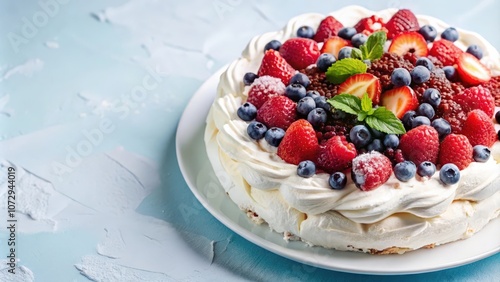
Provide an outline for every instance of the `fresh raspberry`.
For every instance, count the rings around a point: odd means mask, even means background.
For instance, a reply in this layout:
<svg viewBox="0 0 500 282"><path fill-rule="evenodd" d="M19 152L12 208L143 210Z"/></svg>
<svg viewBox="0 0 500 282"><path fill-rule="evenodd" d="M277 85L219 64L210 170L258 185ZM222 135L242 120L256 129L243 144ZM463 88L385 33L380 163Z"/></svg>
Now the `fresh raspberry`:
<svg viewBox="0 0 500 282"><path fill-rule="evenodd" d="M467 113L475 109L479 109L485 112L487 116L492 117L495 109L495 103L493 97L488 89L481 86L466 88L462 93L454 96L454 100L461 106L462 110Z"/></svg>
<svg viewBox="0 0 500 282"><path fill-rule="evenodd" d="M277 127L281 128L285 130L295 121L297 117L296 108L297 104L286 96L278 96L272 97L268 100L258 109L257 114L256 120L262 123L268 127L266 128Z"/></svg>
<svg viewBox="0 0 500 282"><path fill-rule="evenodd" d="M279 52L271 49L265 53L258 72L259 77L267 75L277 78L281 79L281 80L285 85L289 82L291 78L295 73L295 69L287 63L285 59L281 56Z"/></svg>
<svg viewBox="0 0 500 282"><path fill-rule="evenodd" d="M411 31L418 31L420 28L418 21L415 15L410 10L406 9L401 9L392 16L390 20L386 23L385 27L387 28L388 32L388 39L391 39L400 34L404 32Z"/></svg>
<svg viewBox="0 0 500 282"><path fill-rule="evenodd" d="M395 150L392 148L386 148L384 151L384 155L390 159L394 167L395 164L405 161L405 159L401 149L397 149Z"/></svg>
<svg viewBox="0 0 500 282"><path fill-rule="evenodd" d="M414 162L417 166L421 163L425 161L429 161L433 163L437 162L439 151L439 135L437 131L431 126L425 125L421 125L409 131L401 137L399 147L403 153L404 159Z"/></svg>
<svg viewBox="0 0 500 282"><path fill-rule="evenodd" d="M452 129L452 133L460 133L462 129L464 123L467 117L467 112L464 111L459 104L452 100L444 104L440 105L438 114L437 117L441 117L449 122Z"/></svg>
<svg viewBox="0 0 500 282"><path fill-rule="evenodd" d="M276 96L284 95L286 87L284 83L278 78L267 76L263 76L256 79L252 84L249 91L247 101L253 104L257 109L261 107L269 98Z"/></svg>
<svg viewBox="0 0 500 282"><path fill-rule="evenodd" d="M429 52L429 54L435 57L440 61L446 66L450 66L454 64L460 55L463 51L452 42L444 39L442 39L434 42Z"/></svg>
<svg viewBox="0 0 500 282"><path fill-rule="evenodd" d="M494 76L496 77L492 77L489 82L482 84L483 87L489 90L495 101L495 105L499 107L500 107L500 76Z"/></svg>
<svg viewBox="0 0 500 282"><path fill-rule="evenodd" d="M352 162L352 166L351 177L357 187L364 191L369 191L374 189L387 182L392 173L392 166L391 162L387 157L376 151L372 151L369 153L365 153L357 156Z"/></svg>
<svg viewBox="0 0 500 282"><path fill-rule="evenodd" d="M491 118L484 113L483 111L479 110L472 110L468 115L467 119L466 119L462 129L462 134L468 138L470 143L473 147L477 145L482 145L490 147L496 142L497 136L494 125Z"/></svg>
<svg viewBox="0 0 500 282"><path fill-rule="evenodd" d="M278 147L277 155L288 163L298 165L301 161L308 160L316 160L319 146L313 126L308 121L303 119L299 119L291 124L285 133L285 135Z"/></svg>
<svg viewBox="0 0 500 282"><path fill-rule="evenodd" d="M328 16L321 21L319 26L313 39L317 42L322 42L332 36L336 36L339 30L343 28L343 24L338 21L332 16Z"/></svg>
<svg viewBox="0 0 500 282"><path fill-rule="evenodd" d="M371 15L373 16L362 18L354 27L358 33L364 33L365 35L369 35L376 31L380 31L381 30L386 32L387 34L387 29L385 28L385 24L382 18L379 17L375 15Z"/></svg>
<svg viewBox="0 0 500 282"><path fill-rule="evenodd" d="M352 160L356 157L357 153L354 144L347 142L346 137L334 136L328 140L325 144L321 145L318 153L318 157L317 162L318 166L327 172L332 173L336 172L343 171L350 167L352 163Z"/></svg>
<svg viewBox="0 0 500 282"><path fill-rule="evenodd" d="M317 43L313 40L305 38L291 38L284 42L279 51L281 55L293 68L298 69L303 69L307 67L312 64L315 64L320 54L320 52Z"/></svg>
<svg viewBox="0 0 500 282"><path fill-rule="evenodd" d="M440 146L439 157L439 164L442 165L449 163L453 163L461 170L465 169L472 161L473 148L470 143L466 136L459 134L450 134L444 138Z"/></svg>

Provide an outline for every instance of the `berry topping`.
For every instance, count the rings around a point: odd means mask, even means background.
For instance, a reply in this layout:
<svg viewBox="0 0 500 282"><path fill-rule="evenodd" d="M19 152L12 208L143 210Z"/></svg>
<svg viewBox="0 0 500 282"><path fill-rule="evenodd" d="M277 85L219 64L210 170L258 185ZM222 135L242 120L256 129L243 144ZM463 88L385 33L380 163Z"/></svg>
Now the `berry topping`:
<svg viewBox="0 0 500 282"><path fill-rule="evenodd" d="M433 44L429 52L429 54L435 57L440 61L446 66L450 66L453 65L459 56L463 51L451 42L447 40L436 40Z"/></svg>
<svg viewBox="0 0 500 282"><path fill-rule="evenodd" d="M304 160L306 161L301 161L298 165L297 170L297 174L302 177L306 178L310 178L311 177L315 174L316 168L315 163L309 160Z"/></svg>
<svg viewBox="0 0 500 282"><path fill-rule="evenodd" d="M460 77L462 81L471 85L475 85L488 82L491 78L490 72L488 68L481 63L474 55L467 53L461 53L457 59L457 70Z"/></svg>
<svg viewBox="0 0 500 282"><path fill-rule="evenodd" d="M332 16L328 16L321 21L319 26L313 39L317 42L324 42L326 38L327 39L333 36L336 36L338 32L342 27L343 29L343 25Z"/></svg>
<svg viewBox="0 0 500 282"><path fill-rule="evenodd" d="M426 67L429 71L432 71L434 69L434 65L432 61L429 59L425 57L420 57L422 58L418 58L416 62L416 66L422 66Z"/></svg>
<svg viewBox="0 0 500 282"><path fill-rule="evenodd" d="M409 131L401 137L399 147L402 151L404 158L413 162L418 166L421 163L425 161L429 161L433 163L437 162L439 151L439 138L438 133L433 127L426 125L421 125Z"/></svg>
<svg viewBox="0 0 500 282"><path fill-rule="evenodd" d="M357 32L356 28L352 27L344 27L338 31L338 36L346 40L351 40L351 39Z"/></svg>
<svg viewBox="0 0 500 282"><path fill-rule="evenodd" d="M471 54L476 57L476 58L480 60L483 56L483 52L481 48L477 45L473 44L474 45L470 45L467 49L466 52Z"/></svg>
<svg viewBox="0 0 500 282"><path fill-rule="evenodd" d="M399 146L399 142L400 142L398 137L397 136L397 135L392 134L388 134L384 137L383 142L383 143L386 148L391 148L395 149Z"/></svg>
<svg viewBox="0 0 500 282"><path fill-rule="evenodd" d="M371 142L372 138L371 133L368 128L364 125L355 125L350 131L349 135L351 142L353 142L357 149L358 148L362 148L366 146Z"/></svg>
<svg viewBox="0 0 500 282"><path fill-rule="evenodd" d="M456 81L458 78L458 73L455 68L454 66L445 66L441 69L444 71L446 78L450 81Z"/></svg>
<svg viewBox="0 0 500 282"><path fill-rule="evenodd" d="M352 51L352 47L344 47L340 49L337 57L339 61L340 60L347 58L351 58Z"/></svg>
<svg viewBox="0 0 500 282"><path fill-rule="evenodd" d="M261 77L267 75L277 78L281 79L284 84L287 84L295 72L295 69L282 57L278 51L268 50L265 54L261 63L260 67L258 71L258 76Z"/></svg>
<svg viewBox="0 0 500 282"><path fill-rule="evenodd" d="M310 123L303 119L299 119L291 124L290 127L286 130L285 135L278 148L277 155L286 162L297 165L302 161L307 160L314 160L316 159L319 146L315 131Z"/></svg>
<svg viewBox="0 0 500 282"><path fill-rule="evenodd" d="M417 84L420 84L425 82L429 80L430 78L430 72L427 67L421 66L417 66L410 72L412 79L412 81Z"/></svg>
<svg viewBox="0 0 500 282"><path fill-rule="evenodd" d="M357 32L369 35L374 32L379 30L388 31L385 27L385 23L384 23L382 18L378 17L379 16L372 15L372 16L364 18L361 19L354 27Z"/></svg>
<svg viewBox="0 0 500 282"><path fill-rule="evenodd" d="M238 117L245 121L250 121L256 118L257 112L257 108L252 104L248 102L246 102L240 106L237 111L237 113Z"/></svg>
<svg viewBox="0 0 500 282"><path fill-rule="evenodd" d="M253 121L249 123L247 127L247 133L250 137L251 138L255 140L259 140L263 138L264 137L267 130L267 127L263 124L259 122L255 121Z"/></svg>
<svg viewBox="0 0 500 282"><path fill-rule="evenodd" d="M440 92L436 89L432 88L429 88L425 90L423 94L423 102L430 104L432 107L436 108L440 105L441 101L441 96Z"/></svg>
<svg viewBox="0 0 500 282"><path fill-rule="evenodd" d="M409 161L404 161L395 165L394 169L394 173L397 179L403 182L407 182L415 176L417 169L416 165L413 162Z"/></svg>
<svg viewBox="0 0 500 282"><path fill-rule="evenodd" d="M361 74L356 74L350 77L339 85L338 92L340 94L347 93L355 96L361 98L366 92L371 100L374 104L378 104L380 98L381 90L381 85L379 79L375 76L371 74L367 73Z"/></svg>
<svg viewBox="0 0 500 282"><path fill-rule="evenodd" d="M490 79L490 81L484 84L482 84L483 87L488 89L493 97L494 97L495 103L496 106L500 107L500 76L495 76Z"/></svg>
<svg viewBox="0 0 500 282"><path fill-rule="evenodd" d="M313 28L309 26L303 26L299 28L298 27L297 34L296 32L297 36L298 37L311 39L314 37L315 33Z"/></svg>
<svg viewBox="0 0 500 282"><path fill-rule="evenodd" d="M357 33L359 34L355 34L351 39L351 42L354 47L358 48L362 45L365 44L368 38L368 36L362 33Z"/></svg>
<svg viewBox="0 0 500 282"><path fill-rule="evenodd" d="M396 88L392 89L385 92L381 95L381 105L386 107L386 108L394 113L398 118L402 118L407 111L414 110L418 107L418 102L417 98L413 89L408 86L403 86Z"/></svg>
<svg viewBox="0 0 500 282"><path fill-rule="evenodd" d="M442 118L438 118L434 120L433 120L431 124L436 130L438 133L441 140L445 137L450 134L452 130L449 122Z"/></svg>
<svg viewBox="0 0 500 282"><path fill-rule="evenodd" d="M307 75L306 75L302 73L296 73L290 80L289 84L299 84L307 88L310 84L310 80Z"/></svg>
<svg viewBox="0 0 500 282"><path fill-rule="evenodd" d="M328 53L324 53L319 56L317 61L316 64L318 69L323 72L326 72L330 66L334 64L336 61L336 57L333 55Z"/></svg>
<svg viewBox="0 0 500 282"><path fill-rule="evenodd" d="M411 31L419 31L420 27L415 15L410 10L406 9L401 9L392 16L390 20L386 23L386 27L388 31L388 38L391 39L400 34L404 32Z"/></svg>
<svg viewBox="0 0 500 282"><path fill-rule="evenodd" d="M393 85L397 87L402 86L406 86L410 85L411 81L411 77L410 73L407 69L403 68L397 68L393 70L393 71L390 78Z"/></svg>
<svg viewBox="0 0 500 282"><path fill-rule="evenodd" d="M489 90L480 86L465 89L464 91L459 94L454 96L455 102L460 105L462 109L466 114L474 109L478 109L484 111L488 117L492 117L495 109L494 101Z"/></svg>
<svg viewBox="0 0 500 282"><path fill-rule="evenodd" d="M331 174L329 178L329 184L332 189L339 190L343 189L346 185L347 181L347 178L345 174L341 172L336 172L332 174Z"/></svg>
<svg viewBox="0 0 500 282"><path fill-rule="evenodd" d="M293 68L298 69L303 69L316 62L320 54L317 44L314 40L309 39L305 38L291 38L284 42L279 51L281 55Z"/></svg>
<svg viewBox="0 0 500 282"><path fill-rule="evenodd" d="M267 101L258 109L257 114L256 120L266 125L268 128L273 127L278 127L286 130L296 119L296 103L292 101L292 100L285 96L276 96L272 97Z"/></svg>
<svg viewBox="0 0 500 282"><path fill-rule="evenodd" d="M496 132L492 121L490 117L486 115L483 111L479 110L472 110L468 115L463 126L461 133L467 137L469 141L472 146L481 145L485 146L490 147L496 142L497 138Z"/></svg>
<svg viewBox="0 0 500 282"><path fill-rule="evenodd" d="M477 162L486 162L490 158L491 152L489 148L485 146L481 145L477 145L473 147L473 159Z"/></svg>
<svg viewBox="0 0 500 282"><path fill-rule="evenodd" d="M249 72L244 75L243 80L245 86L248 86L252 84L258 76L255 73Z"/></svg>
<svg viewBox="0 0 500 282"><path fill-rule="evenodd" d="M394 38L390 46L388 51L397 54L401 56L407 53L412 53L420 57L427 56L428 52L427 43L423 36L416 32L407 32L398 35Z"/></svg>
<svg viewBox="0 0 500 282"><path fill-rule="evenodd" d="M432 177L436 171L436 167L434 163L427 161L423 161L417 168L417 174L422 177Z"/></svg>
<svg viewBox="0 0 500 282"><path fill-rule="evenodd" d="M434 117L435 113L435 111L433 107L429 104L427 103L424 103L420 104L416 111L418 115L427 117L430 120Z"/></svg>
<svg viewBox="0 0 500 282"><path fill-rule="evenodd" d="M450 27L446 29L445 29L441 35L441 38L449 41L454 42L457 40L458 40L459 36L458 32L454 27Z"/></svg>
<svg viewBox="0 0 500 282"><path fill-rule="evenodd" d="M450 163L443 165L440 171L440 180L446 185L452 185L458 183L460 179L460 171L458 167L454 164L453 163Z"/></svg>
<svg viewBox="0 0 500 282"><path fill-rule="evenodd" d="M332 36L325 41L321 49L321 53L326 53L334 55L334 56L338 58L339 52L343 47L350 46L350 43L346 40L338 36Z"/></svg>
<svg viewBox="0 0 500 282"><path fill-rule="evenodd" d="M286 87L285 94L286 96L294 101L298 101L304 97L306 96L306 89L303 85L299 84L291 84Z"/></svg>
<svg viewBox="0 0 500 282"><path fill-rule="evenodd" d="M500 123L500 110L496 112L495 117L496 120L499 125Z"/></svg>
<svg viewBox="0 0 500 282"><path fill-rule="evenodd" d="M411 110L406 112L401 119L404 126L406 130L413 128L412 125L413 119L417 117L417 113L415 111Z"/></svg>
<svg viewBox="0 0 500 282"><path fill-rule="evenodd" d="M249 90L247 102L253 104L257 109L261 107L269 98L276 96L284 95L286 87L280 79L269 76L263 76L256 79Z"/></svg>
<svg viewBox="0 0 500 282"><path fill-rule="evenodd" d="M404 68L410 71L414 67L412 63L401 56L394 53L384 53L380 59L372 61L371 65L368 69L367 72L372 74L376 76L380 79L382 88L384 90L388 90L393 88L391 81L391 75L394 69L399 68Z"/></svg>
<svg viewBox="0 0 500 282"><path fill-rule="evenodd" d="M383 152L385 149L383 143L380 139L373 139L373 141L372 142L368 144L366 148L368 152L373 151Z"/></svg>
<svg viewBox="0 0 500 282"><path fill-rule="evenodd" d="M424 25L419 29L419 33L429 42L433 42L437 36L437 30L432 26L428 25Z"/></svg>
<svg viewBox="0 0 500 282"><path fill-rule="evenodd" d="M276 40L272 40L266 44L264 48L264 52L269 51L267 50L272 50L279 51L279 50L281 46L282 45L280 41Z"/></svg>
<svg viewBox="0 0 500 282"><path fill-rule="evenodd" d="M274 147L278 147L283 138L285 134L285 131L282 129L277 127L273 127L266 131L264 138L268 143L269 144Z"/></svg>
<svg viewBox="0 0 500 282"><path fill-rule="evenodd" d="M357 187L364 191L369 191L377 188L388 180L392 173L392 165L391 161L387 157L376 151L373 151L369 153L362 154L353 159L352 163L352 167L351 176L353 180Z"/></svg>
<svg viewBox="0 0 500 282"><path fill-rule="evenodd" d="M329 173L346 170L351 166L352 160L356 157L357 153L355 146L351 143L347 142L345 138L340 136L334 136L321 145L318 153L317 164L325 171Z"/></svg>
<svg viewBox="0 0 500 282"><path fill-rule="evenodd" d="M414 128L418 127L422 125L426 125L430 126L431 124L431 122L429 118L425 116L416 116L412 121L411 127Z"/></svg>
<svg viewBox="0 0 500 282"><path fill-rule="evenodd" d="M447 164L451 163L457 166L459 170L465 169L472 161L472 156L473 148L468 140L466 136L459 134L450 134L444 138L440 146L439 153L439 164L443 166Z"/></svg>
<svg viewBox="0 0 500 282"><path fill-rule="evenodd" d="M327 115L326 111L322 108L316 108L314 109L308 113L307 118L308 121L316 128L324 124L327 120Z"/></svg>
<svg viewBox="0 0 500 282"><path fill-rule="evenodd" d="M297 112L300 114L304 116L307 116L312 110L316 108L316 104L313 98L312 97L306 96L298 101L297 106Z"/></svg>

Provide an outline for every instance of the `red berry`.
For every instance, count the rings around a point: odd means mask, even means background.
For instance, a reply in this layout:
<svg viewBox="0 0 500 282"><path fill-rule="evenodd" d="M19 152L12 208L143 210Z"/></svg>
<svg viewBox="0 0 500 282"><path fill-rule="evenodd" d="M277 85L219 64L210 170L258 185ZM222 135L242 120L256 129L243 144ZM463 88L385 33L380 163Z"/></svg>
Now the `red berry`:
<svg viewBox="0 0 500 282"><path fill-rule="evenodd" d="M280 79L269 76L263 76L256 79L252 84L249 91L247 101L251 103L258 109L270 98L275 96L284 95L286 87Z"/></svg>
<svg viewBox="0 0 500 282"><path fill-rule="evenodd" d="M282 57L278 51L272 50L267 50L264 56L258 71L258 75L259 77L267 75L277 78L281 79L284 84L288 84L291 78L295 73L295 69Z"/></svg>
<svg viewBox="0 0 500 282"><path fill-rule="evenodd" d="M420 28L418 21L415 15L410 10L406 9L401 9L392 16L390 20L386 23L385 27L387 28L388 32L388 38L391 39L400 34L404 32L411 31L418 31Z"/></svg>
<svg viewBox="0 0 500 282"><path fill-rule="evenodd" d="M256 120L262 123L268 127L266 128L277 127L285 130L297 119L296 108L297 104L286 96L275 96L266 101L258 110Z"/></svg>
<svg viewBox="0 0 500 282"><path fill-rule="evenodd" d="M392 173L392 165L391 161L387 157L376 151L372 151L369 153L365 153L360 155L353 159L352 166L351 177L357 187L364 191L372 190L387 182Z"/></svg>
<svg viewBox="0 0 500 282"><path fill-rule="evenodd" d="M367 73L362 74L356 74L351 76L346 80L342 83L339 86L337 93L347 93L356 96L360 98L366 93L376 106L379 102L381 91L381 86L379 78L371 74Z"/></svg>
<svg viewBox="0 0 500 282"><path fill-rule="evenodd" d="M417 166L421 163L425 161L429 161L433 163L437 163L438 156L439 152L439 135L437 131L431 126L425 125L421 125L409 131L401 137L399 147L403 153L404 159L414 162Z"/></svg>
<svg viewBox="0 0 500 282"><path fill-rule="evenodd" d="M344 136L334 136L322 145L321 145L318 153L318 157L317 162L318 166L327 172L332 173L336 172L343 171L350 167L353 159L356 157L357 153L354 144L348 142Z"/></svg>
<svg viewBox="0 0 500 282"><path fill-rule="evenodd" d="M298 165L301 161L308 160L316 160L319 147L318 141L313 126L307 121L303 119L299 119L291 124L285 133L285 135L278 147L277 155L288 163Z"/></svg>
<svg viewBox="0 0 500 282"><path fill-rule="evenodd" d="M453 96L453 100L461 106L462 110L467 113L475 109L479 109L486 113L490 117L492 117L495 109L495 103L493 98L489 90L481 86L477 86L475 87L471 87L466 89L458 95Z"/></svg>
<svg viewBox="0 0 500 282"><path fill-rule="evenodd" d="M401 56L405 55L407 53L412 53L418 57L422 57L427 56L428 52L427 43L423 36L417 32L404 32L394 37L394 38L389 47L388 51L397 54Z"/></svg>
<svg viewBox="0 0 500 282"><path fill-rule="evenodd" d="M397 117L401 119L407 111L414 110L418 107L418 100L416 95L413 89L408 86L402 86L385 91L381 96L381 105L386 107L386 108L394 113Z"/></svg>
<svg viewBox="0 0 500 282"><path fill-rule="evenodd" d="M439 159L439 164L442 165L449 163L453 163L461 170L465 169L472 161L473 148L468 140L466 136L459 134L450 134L444 138L440 146Z"/></svg>
<svg viewBox="0 0 500 282"><path fill-rule="evenodd" d="M324 43L321 49L320 53L328 53L333 54L337 59L339 51L344 47L349 46L350 46L350 42L342 38L337 36L333 36L333 37L328 38Z"/></svg>
<svg viewBox="0 0 500 282"><path fill-rule="evenodd" d="M363 33L367 35L369 35L376 31L377 31L381 30L386 32L387 34L387 29L385 28L385 24L383 21L383 19L375 15L371 15L373 16L362 18L354 27L358 33Z"/></svg>
<svg viewBox="0 0 500 282"><path fill-rule="evenodd" d="M461 80L466 83L470 85L476 85L488 82L491 78L490 70L479 61L476 57L471 54L467 53L463 53L458 56L456 63L457 63L457 71Z"/></svg>
<svg viewBox="0 0 500 282"><path fill-rule="evenodd" d="M317 43L313 40L305 38L291 38L284 42L279 51L281 55L293 68L298 69L304 69L310 65L315 64L320 54Z"/></svg>
<svg viewBox="0 0 500 282"><path fill-rule="evenodd" d="M497 135L492 119L488 116L481 110L472 110L468 115L467 119L466 119L462 129L462 134L466 136L473 147L477 145L483 145L489 147L493 146L497 139Z"/></svg>
<svg viewBox="0 0 500 282"><path fill-rule="evenodd" d="M500 107L500 76L494 76L486 83L482 84L483 87L488 89L493 97L495 101L495 105L499 107Z"/></svg>
<svg viewBox="0 0 500 282"><path fill-rule="evenodd" d="M322 20L319 26L313 39L317 42L323 42L327 39L333 36L336 36L339 30L343 28L343 25L332 16L327 16L326 18Z"/></svg>
<svg viewBox="0 0 500 282"><path fill-rule="evenodd" d="M446 66L450 66L454 65L460 55L464 52L459 48L452 42L447 40L442 39L434 42L429 52L429 54L435 57L440 61Z"/></svg>

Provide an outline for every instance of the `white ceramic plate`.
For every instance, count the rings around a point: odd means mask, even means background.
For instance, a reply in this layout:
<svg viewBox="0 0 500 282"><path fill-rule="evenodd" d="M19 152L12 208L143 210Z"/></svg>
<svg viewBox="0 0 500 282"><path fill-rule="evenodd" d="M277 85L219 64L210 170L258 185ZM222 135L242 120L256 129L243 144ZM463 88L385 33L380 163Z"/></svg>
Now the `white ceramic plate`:
<svg viewBox="0 0 500 282"><path fill-rule="evenodd" d="M430 249L417 250L403 255L387 255L383 256L360 253L336 251L317 247L310 247L304 243L296 241L286 242L281 234L271 231L266 224L256 225L227 196L219 182L211 166L206 153L203 139L206 117L214 99L219 77L225 68L223 68L207 80L192 97L185 110L178 125L176 139L176 151L179 165L182 173L188 185L196 197L211 214L230 229L253 243L282 256L299 262L314 266L338 271L367 274L409 274L435 271L467 264L500 252L500 241L498 237L500 233L500 219L496 219L471 238Z"/></svg>

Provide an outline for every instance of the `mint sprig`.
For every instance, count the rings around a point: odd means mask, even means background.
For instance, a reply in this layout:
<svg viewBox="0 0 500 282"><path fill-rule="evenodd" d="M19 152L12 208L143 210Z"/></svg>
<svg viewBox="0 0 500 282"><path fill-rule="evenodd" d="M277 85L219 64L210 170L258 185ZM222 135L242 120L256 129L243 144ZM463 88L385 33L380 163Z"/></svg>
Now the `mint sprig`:
<svg viewBox="0 0 500 282"><path fill-rule="evenodd" d="M334 84L339 84L343 82L352 75L364 73L368 70L366 64L359 60L351 58L346 58L341 60L340 60L335 63L329 67L326 73L326 79L330 82Z"/></svg>
<svg viewBox="0 0 500 282"><path fill-rule="evenodd" d="M368 38L365 44L361 45L359 49L353 48L351 54L351 58L362 60L368 60L372 61L381 58L384 52L384 45L387 40L387 34L383 31L379 31L371 34Z"/></svg>
<svg viewBox="0 0 500 282"><path fill-rule="evenodd" d="M357 116L358 121L366 123L369 127L388 134L402 134L406 133L405 129L402 123L394 114L394 113L388 110L384 107L372 108L372 102L367 93L365 93L360 100L359 97L349 94L341 94L327 100L334 108Z"/></svg>

